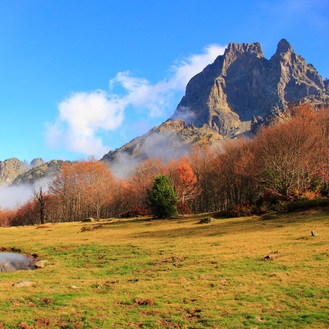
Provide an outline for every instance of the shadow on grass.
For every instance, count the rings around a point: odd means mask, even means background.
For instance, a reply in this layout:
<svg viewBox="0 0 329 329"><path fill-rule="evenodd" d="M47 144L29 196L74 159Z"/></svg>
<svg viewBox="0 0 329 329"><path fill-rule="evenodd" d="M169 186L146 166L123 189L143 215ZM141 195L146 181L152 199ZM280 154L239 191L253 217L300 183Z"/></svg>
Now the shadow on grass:
<svg viewBox="0 0 329 329"><path fill-rule="evenodd" d="M254 232L262 231L292 225L297 222L303 222L307 223L312 221L329 219L329 209L312 209L283 213L275 213L259 216L231 218L217 217L215 213L209 214L187 215L181 216L177 219L154 219L151 217L145 217L129 219L114 219L101 224L103 229L112 229L110 228L121 229L130 228L134 226L139 230L145 227L147 231L137 232L130 235L136 238L173 238L198 236L203 237L230 235L241 233ZM214 222L205 224L199 224L200 219L210 216L216 218Z"/></svg>

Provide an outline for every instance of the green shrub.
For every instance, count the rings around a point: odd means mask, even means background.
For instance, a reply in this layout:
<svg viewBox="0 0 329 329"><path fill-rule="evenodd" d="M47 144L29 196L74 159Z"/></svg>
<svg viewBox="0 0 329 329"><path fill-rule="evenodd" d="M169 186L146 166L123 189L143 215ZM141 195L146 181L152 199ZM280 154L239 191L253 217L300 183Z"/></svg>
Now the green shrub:
<svg viewBox="0 0 329 329"><path fill-rule="evenodd" d="M169 177L164 175L159 175L161 176L156 177L153 184L152 190L147 190L147 202L149 206L154 217L159 218L166 218L178 215L177 207L178 199L172 185L171 181Z"/></svg>

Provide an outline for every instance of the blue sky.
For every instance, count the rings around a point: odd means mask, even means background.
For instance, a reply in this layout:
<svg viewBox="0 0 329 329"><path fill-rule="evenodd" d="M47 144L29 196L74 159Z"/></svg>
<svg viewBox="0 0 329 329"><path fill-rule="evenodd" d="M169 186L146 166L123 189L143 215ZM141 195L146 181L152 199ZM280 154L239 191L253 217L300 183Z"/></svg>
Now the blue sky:
<svg viewBox="0 0 329 329"><path fill-rule="evenodd" d="M312 63L324 79L329 77L329 0L233 0L229 1L211 0L18 0L0 0L0 112L1 118L0 141L0 160L16 157L28 161L40 156L46 160L57 159L81 159L93 154L98 158L111 149L117 148L166 120L174 111L184 92L187 81L222 52L229 42L261 42L266 59L272 56L280 39L285 38L291 43L296 53L302 55L308 63Z"/></svg>

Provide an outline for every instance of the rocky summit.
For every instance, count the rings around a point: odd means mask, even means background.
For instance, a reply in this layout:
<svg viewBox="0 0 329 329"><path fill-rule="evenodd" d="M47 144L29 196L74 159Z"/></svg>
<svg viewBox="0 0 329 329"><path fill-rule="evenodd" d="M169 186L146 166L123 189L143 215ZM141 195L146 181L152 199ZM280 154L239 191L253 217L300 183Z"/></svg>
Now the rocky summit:
<svg viewBox="0 0 329 329"><path fill-rule="evenodd" d="M329 105L329 80L324 81L312 64L307 64L303 57L296 54L287 40L282 39L278 44L275 54L269 59L265 58L260 43L230 43L224 54L217 57L215 61L190 80L187 86L185 95L168 121L153 129L145 135L134 140L120 148L105 155L102 160L113 162L122 156L137 159L144 159L156 153L176 155L181 151L181 155L188 150L189 146L196 144L212 144L225 139L232 139L244 134L249 134L256 131L260 125L267 125L273 120L284 116L290 104L309 103L313 105Z"/></svg>
<svg viewBox="0 0 329 329"><path fill-rule="evenodd" d="M188 123L192 123L197 127L202 127L205 123L225 137L230 137L232 132L241 129L244 122L249 122L253 125L263 123L268 124L273 118L283 115L290 104L295 103L329 104L328 80L324 81L313 66L309 64L300 56L295 53L292 47L284 38L278 44L276 52L269 60L265 58L260 43L246 43L240 44L230 43L224 54L216 59L214 63L208 66L200 73L191 79L187 86L185 95L179 104L171 119L183 118Z"/></svg>

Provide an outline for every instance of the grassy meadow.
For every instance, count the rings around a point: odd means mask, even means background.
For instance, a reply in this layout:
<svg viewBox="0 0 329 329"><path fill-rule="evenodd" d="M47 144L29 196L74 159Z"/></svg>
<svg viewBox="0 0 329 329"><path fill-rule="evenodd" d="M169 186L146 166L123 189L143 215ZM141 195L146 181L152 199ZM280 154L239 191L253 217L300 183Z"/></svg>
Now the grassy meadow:
<svg viewBox="0 0 329 329"><path fill-rule="evenodd" d="M45 268L32 271L19 271L12 273L0 273L0 328L166 328L329 328L329 210L322 209L244 218L218 219L208 224L197 224L207 214L170 220L128 219L110 219L94 223L84 223L76 222L22 227L0 228L0 248L15 248L48 261ZM34 285L25 287L13 287L14 283L29 279ZM317 236L310 235L313 229Z"/></svg>

